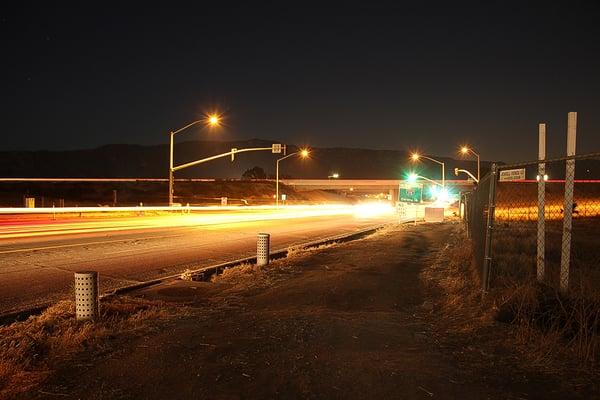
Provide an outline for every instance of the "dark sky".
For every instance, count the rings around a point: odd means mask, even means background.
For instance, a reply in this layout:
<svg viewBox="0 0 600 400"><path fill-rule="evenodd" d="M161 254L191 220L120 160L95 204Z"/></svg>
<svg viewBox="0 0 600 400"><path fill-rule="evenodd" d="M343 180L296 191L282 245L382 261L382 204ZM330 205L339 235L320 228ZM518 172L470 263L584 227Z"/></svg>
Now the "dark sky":
<svg viewBox="0 0 600 400"><path fill-rule="evenodd" d="M179 139L238 138L261 138L317 146L419 149L430 154L454 155L457 144L469 141L487 159L514 161L537 157L537 122L548 122L549 156L564 153L567 111L579 111L578 152L600 151L600 7L589 2L548 2L538 7L521 2L487 2L476 3L422 2L415 6L346 5L335 8L322 5L302 8L287 2L244 6L206 6L158 8L90 7L83 9L26 7L0 10L2 88L0 92L2 143L0 150L88 148L110 143L166 144L166 133L199 117L203 112L216 108L225 112L228 127L219 133L191 129Z"/></svg>

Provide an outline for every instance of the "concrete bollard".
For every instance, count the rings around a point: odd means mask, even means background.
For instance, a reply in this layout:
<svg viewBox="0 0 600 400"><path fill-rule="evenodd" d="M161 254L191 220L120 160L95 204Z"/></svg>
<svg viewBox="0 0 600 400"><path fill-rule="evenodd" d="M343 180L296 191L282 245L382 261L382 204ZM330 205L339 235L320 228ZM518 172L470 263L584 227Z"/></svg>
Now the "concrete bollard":
<svg viewBox="0 0 600 400"><path fill-rule="evenodd" d="M75 272L75 289L76 319L79 320L94 320L98 318L99 314L99 292L98 273L94 271Z"/></svg>
<svg viewBox="0 0 600 400"><path fill-rule="evenodd" d="M257 243L257 265L260 266L269 265L270 240L270 234L264 233L259 233Z"/></svg>

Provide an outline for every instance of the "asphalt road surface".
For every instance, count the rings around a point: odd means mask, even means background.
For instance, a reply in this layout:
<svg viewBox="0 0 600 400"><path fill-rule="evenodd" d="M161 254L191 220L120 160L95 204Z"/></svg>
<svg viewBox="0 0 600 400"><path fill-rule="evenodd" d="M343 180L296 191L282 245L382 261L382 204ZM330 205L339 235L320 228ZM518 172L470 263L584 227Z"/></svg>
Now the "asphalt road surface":
<svg viewBox="0 0 600 400"><path fill-rule="evenodd" d="M286 213L262 212L230 213L212 213L205 215L138 216L115 218L48 220L15 219L0 221L0 315L72 297L73 271L95 270L99 272L102 292L135 283L236 259L255 255L257 232L271 233L271 248L275 250L339 234L348 233L389 221L392 215L376 213L360 215L338 210L317 211L296 210Z"/></svg>

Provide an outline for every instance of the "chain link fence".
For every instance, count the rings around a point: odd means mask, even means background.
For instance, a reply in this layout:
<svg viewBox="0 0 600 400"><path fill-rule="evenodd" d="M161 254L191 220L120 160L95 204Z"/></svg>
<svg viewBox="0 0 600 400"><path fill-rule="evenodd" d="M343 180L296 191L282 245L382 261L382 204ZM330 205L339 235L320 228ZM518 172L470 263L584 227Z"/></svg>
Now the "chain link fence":
<svg viewBox="0 0 600 400"><path fill-rule="evenodd" d="M482 178L475 190L462 196L465 211L464 220L474 247L474 261L480 275L484 293L491 287L508 286L536 279L565 293L571 291L600 294L600 254L597 250L600 236L600 153L579 156L510 165L494 166L489 174Z"/></svg>
<svg viewBox="0 0 600 400"><path fill-rule="evenodd" d="M486 176L482 177L477 187L471 192L463 194L461 200L464 205L464 219L467 230L468 236L472 240L474 248L474 260L476 269L480 274L479 278L483 279L482 273L484 269L483 260L484 262L484 252L487 227L487 218L489 207L489 192L491 175L487 174Z"/></svg>

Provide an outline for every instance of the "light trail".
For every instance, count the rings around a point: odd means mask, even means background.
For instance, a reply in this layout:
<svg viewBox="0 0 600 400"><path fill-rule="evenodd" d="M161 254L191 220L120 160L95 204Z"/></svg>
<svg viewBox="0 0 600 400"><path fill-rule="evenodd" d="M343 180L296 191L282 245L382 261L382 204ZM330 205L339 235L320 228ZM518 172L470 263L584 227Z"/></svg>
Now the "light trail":
<svg viewBox="0 0 600 400"><path fill-rule="evenodd" d="M37 207L33 208L15 207L4 207L0 208L0 214L43 214L66 213L98 213L139 212L175 212L180 213L190 211L190 212L215 211L243 211L266 210L275 210L279 208L269 205L240 206L216 206L139 206L117 207L62 207L58 208L54 207ZM280 207L279 209L300 210L309 207L319 207L325 209L329 208L333 209L348 205L342 204L330 204L326 205L307 206L305 205L288 205Z"/></svg>
<svg viewBox="0 0 600 400"><path fill-rule="evenodd" d="M208 213L173 214L158 216L140 216L117 218L97 221L55 222L48 224L20 224L16 220L14 225L4 225L0 234L0 239L9 239L44 236L82 234L91 233L184 227L197 227L215 225L226 225L260 221L287 220L331 216L348 215L360 219L371 218L393 214L395 210L391 205L377 202L354 205L339 204L335 205L289 206L274 208L269 206L245 207L195 207L193 211L212 211ZM146 207L144 211L168 209L173 210L169 207ZM139 207L131 208L139 213L143 209ZM91 212L98 209L94 207L90 207ZM124 211L125 207L121 207L119 211Z"/></svg>
<svg viewBox="0 0 600 400"><path fill-rule="evenodd" d="M179 237L184 235L159 235L157 236L146 236L141 239L129 238L124 239L108 240L104 240L88 242L74 243L70 244L54 245L34 247L6 250L0 251L0 254L8 254L28 252L36 251L51 250L76 247L89 246L100 244L110 244L127 242L132 241L146 240L157 239L167 239Z"/></svg>

